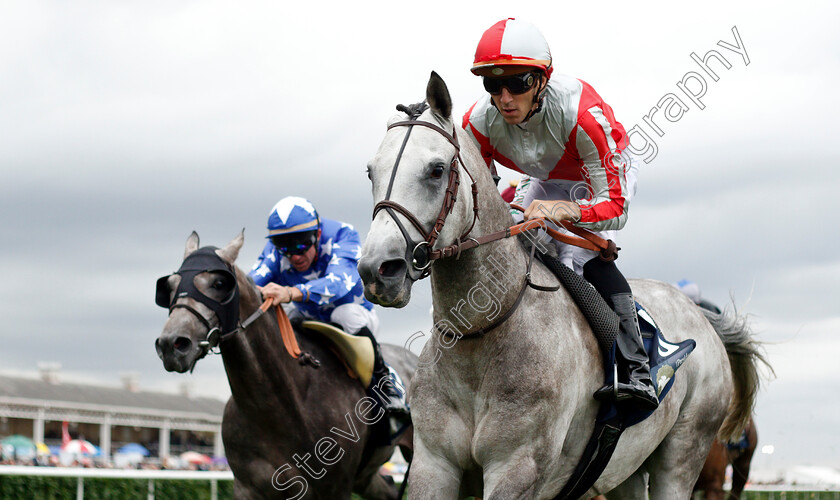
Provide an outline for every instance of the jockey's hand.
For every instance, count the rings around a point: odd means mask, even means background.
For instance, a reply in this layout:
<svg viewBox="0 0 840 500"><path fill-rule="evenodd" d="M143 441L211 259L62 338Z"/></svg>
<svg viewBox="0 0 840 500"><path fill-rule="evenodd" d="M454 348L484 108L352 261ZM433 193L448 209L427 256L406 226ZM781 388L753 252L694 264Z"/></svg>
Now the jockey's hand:
<svg viewBox="0 0 840 500"><path fill-rule="evenodd" d="M523 213L526 220L534 218L545 218L559 225L560 221L567 220L574 222L580 221L581 211L579 205L571 201L561 200L533 200Z"/></svg>
<svg viewBox="0 0 840 500"><path fill-rule="evenodd" d="M261 292L264 299L272 298L272 305L276 306L283 303L288 303L294 301L300 301L303 297L302 292L297 288L284 286L274 283L269 283L262 287L257 287Z"/></svg>

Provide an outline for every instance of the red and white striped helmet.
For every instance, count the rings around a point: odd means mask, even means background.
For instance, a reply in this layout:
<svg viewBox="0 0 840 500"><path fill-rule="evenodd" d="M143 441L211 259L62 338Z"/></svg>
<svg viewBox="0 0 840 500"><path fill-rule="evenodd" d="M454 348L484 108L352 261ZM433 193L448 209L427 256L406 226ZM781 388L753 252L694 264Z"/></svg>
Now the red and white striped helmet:
<svg viewBox="0 0 840 500"><path fill-rule="evenodd" d="M523 21L510 18L498 22L484 32L476 50L474 62L471 70L475 75L490 76L500 76L504 74L504 66L516 66L533 67L544 71L548 79L553 71L551 53L547 42L541 32L533 24Z"/></svg>

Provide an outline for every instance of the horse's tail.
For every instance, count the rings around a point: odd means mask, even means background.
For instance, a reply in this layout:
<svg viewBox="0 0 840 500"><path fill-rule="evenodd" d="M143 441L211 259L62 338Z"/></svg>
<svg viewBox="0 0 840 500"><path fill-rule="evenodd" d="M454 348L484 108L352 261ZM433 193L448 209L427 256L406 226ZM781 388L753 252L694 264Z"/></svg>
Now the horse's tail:
<svg viewBox="0 0 840 500"><path fill-rule="evenodd" d="M739 439L741 431L746 427L752 414L760 384L760 377L758 363L761 362L773 374L772 368L765 357L761 343L753 338L747 315L739 315L733 305L732 312L726 311L720 314L704 309L704 314L713 327L724 344L729 360L733 378L734 388L727 415L718 433L718 439L726 442Z"/></svg>

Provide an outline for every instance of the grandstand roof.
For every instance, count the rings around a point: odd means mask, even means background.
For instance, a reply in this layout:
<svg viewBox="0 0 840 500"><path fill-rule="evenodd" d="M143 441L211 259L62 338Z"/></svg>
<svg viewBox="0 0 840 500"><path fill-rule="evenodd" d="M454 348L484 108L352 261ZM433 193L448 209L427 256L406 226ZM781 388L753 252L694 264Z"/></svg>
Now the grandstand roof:
<svg viewBox="0 0 840 500"><path fill-rule="evenodd" d="M132 391L127 389L75 383L51 383L43 380L0 375L0 401L10 402L15 401L29 401L63 402L68 404L60 406L68 407L77 404L88 407L93 406L105 408L118 408L122 409L135 408L141 411L157 410L161 412L176 412L182 414L202 414L213 419L221 419L225 402L217 399L202 397L187 397L183 395L141 391Z"/></svg>

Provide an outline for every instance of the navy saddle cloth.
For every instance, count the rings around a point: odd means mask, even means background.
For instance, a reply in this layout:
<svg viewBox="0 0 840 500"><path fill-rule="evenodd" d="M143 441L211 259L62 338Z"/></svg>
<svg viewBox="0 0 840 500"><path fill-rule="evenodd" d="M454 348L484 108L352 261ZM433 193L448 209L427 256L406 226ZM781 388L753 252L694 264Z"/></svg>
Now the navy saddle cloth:
<svg viewBox="0 0 840 500"><path fill-rule="evenodd" d="M642 336L649 360L651 375L659 401L663 401L673 384L675 373L695 347L696 343L692 338L676 344L669 342L644 308L637 301L636 306ZM628 405L616 404L603 404L598 417L598 421L606 421L619 417L623 422L623 428L628 427L643 420L652 413L634 410ZM615 345L605 358L605 384L612 384L614 380Z"/></svg>

